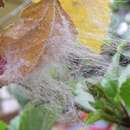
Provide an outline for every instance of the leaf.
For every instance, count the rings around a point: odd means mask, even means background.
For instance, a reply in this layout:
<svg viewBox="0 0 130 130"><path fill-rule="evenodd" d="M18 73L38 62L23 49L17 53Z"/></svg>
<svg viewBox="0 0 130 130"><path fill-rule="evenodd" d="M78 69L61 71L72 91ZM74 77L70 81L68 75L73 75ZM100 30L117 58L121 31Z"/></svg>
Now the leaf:
<svg viewBox="0 0 130 130"><path fill-rule="evenodd" d="M129 65L124 69L123 69L119 77L119 86L121 87L124 82L127 82L125 81L129 78L130 74L130 65Z"/></svg>
<svg viewBox="0 0 130 130"><path fill-rule="evenodd" d="M92 102L91 104L96 110L101 109L105 107L104 101L100 100L96 100L93 104Z"/></svg>
<svg viewBox="0 0 130 130"><path fill-rule="evenodd" d="M12 70L9 71L18 71L17 73L25 73L32 71L32 70L37 64L44 50L44 46L45 42L48 38L49 33L51 28L51 23L53 16L53 6L51 3L44 1L43 0L42 4L32 5L25 9L21 15L21 17L16 23L11 26L1 34L0 35L0 55L5 56L6 56L7 59L11 59L7 61L10 66L14 66L14 70L11 68ZM41 13L36 13L39 12ZM16 65L17 63L17 67Z"/></svg>
<svg viewBox="0 0 130 130"><path fill-rule="evenodd" d="M101 46L106 34L108 30L108 28L110 21L110 13L109 4L109 0L59 0L61 4L64 9L68 14L71 18L73 22L76 27L79 34L79 38L81 43L94 50L98 52L100 52Z"/></svg>
<svg viewBox="0 0 130 130"><path fill-rule="evenodd" d="M81 83L79 83L78 82L77 87L75 91L75 96L76 94L75 99L76 104L80 105L80 106L89 111L94 111L94 109L91 105L90 102L94 102L94 99L92 95L87 92L84 91L81 86Z"/></svg>
<svg viewBox="0 0 130 130"><path fill-rule="evenodd" d="M114 56L113 56L111 65L104 77L109 79L110 80L118 80L119 77L121 72L121 68L119 64L120 58L120 53L117 52Z"/></svg>
<svg viewBox="0 0 130 130"><path fill-rule="evenodd" d="M21 106L22 107L23 107L30 101L22 88L22 86L14 84L12 84L8 85L8 88L7 88L10 94L13 95Z"/></svg>
<svg viewBox="0 0 130 130"><path fill-rule="evenodd" d="M24 71L30 71L37 63L42 53L44 46L45 41L49 38L48 37L51 27L51 23L53 15L53 6L50 4L49 6L48 2L44 1L43 2L43 3L36 6L37 7L33 6L33 5L24 10L22 14L22 18L12 27L5 33L6 38L3 46L9 48L10 46L10 51L14 51L14 53L16 53L18 58L21 58L27 62L27 66L26 64L21 68L23 72ZM46 14L46 10L48 7L48 11ZM15 49L17 49L18 53L17 54ZM38 9L40 13L37 13ZM9 40L10 43L6 42ZM23 40L20 39L22 38ZM14 43L15 41L15 45ZM35 20L37 21L34 21ZM4 42L4 39L3 40Z"/></svg>
<svg viewBox="0 0 130 130"><path fill-rule="evenodd" d="M89 124L95 123L97 121L102 119L100 113L99 114L97 113L89 113L88 119L87 119L86 123Z"/></svg>
<svg viewBox="0 0 130 130"><path fill-rule="evenodd" d="M42 0L32 0L32 2L37 3L38 3Z"/></svg>
<svg viewBox="0 0 130 130"><path fill-rule="evenodd" d="M116 53L113 58L112 60L112 64L110 68L108 70L101 82L101 84L105 91L107 95L114 98L117 94L119 89L119 81L120 83L119 79L121 72L122 69L121 68L119 64L120 54L121 53Z"/></svg>
<svg viewBox="0 0 130 130"><path fill-rule="evenodd" d="M23 112L17 117L11 121L9 130L51 130L52 127L57 119L57 115L50 110L46 108L43 106L39 106L35 107L35 106L30 105L28 106L27 107Z"/></svg>
<svg viewBox="0 0 130 130"><path fill-rule="evenodd" d="M9 128L9 130L19 130L20 117L20 115L11 120Z"/></svg>
<svg viewBox="0 0 130 130"><path fill-rule="evenodd" d="M39 107L29 107L29 108L25 110L21 116L19 130L51 130L52 127L57 119L57 116L50 110L42 106L37 106Z"/></svg>
<svg viewBox="0 0 130 130"><path fill-rule="evenodd" d="M122 85L121 87L120 94L126 105L130 110L130 78L128 78Z"/></svg>
<svg viewBox="0 0 130 130"><path fill-rule="evenodd" d="M105 91L106 95L109 97L113 98L117 95L118 89L118 84L117 80L111 80L107 78L104 78L101 83L102 86Z"/></svg>
<svg viewBox="0 0 130 130"><path fill-rule="evenodd" d="M7 124L2 121L0 121L0 130L7 130L7 126L8 128Z"/></svg>
<svg viewBox="0 0 130 130"><path fill-rule="evenodd" d="M47 52L47 48L45 48L48 38L50 38L50 33L51 35L54 28L56 33L52 35L59 35L59 30L55 29L58 26L56 25L62 25L62 15L70 24L69 26L71 29L72 25L71 21L69 18L60 6L60 4L56 1L52 2L52 0L43 0L39 3L30 5L22 11L19 19L17 19L16 23L13 23L0 34L0 56L5 57L6 57L7 63L7 67L4 73L1 77L2 77L2 82L11 81L17 80L14 78L18 78L24 76L29 73L33 71L35 67L41 63L41 57ZM54 24L52 27L52 23Z"/></svg>

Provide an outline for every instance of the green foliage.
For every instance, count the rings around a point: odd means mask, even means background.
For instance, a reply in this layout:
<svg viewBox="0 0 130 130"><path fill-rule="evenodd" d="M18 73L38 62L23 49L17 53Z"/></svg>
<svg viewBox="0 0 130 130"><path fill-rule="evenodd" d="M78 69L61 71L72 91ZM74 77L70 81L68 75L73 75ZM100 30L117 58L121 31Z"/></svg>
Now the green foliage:
<svg viewBox="0 0 130 130"><path fill-rule="evenodd" d="M101 81L100 83L92 86L88 88L89 93L91 93L95 99L95 102L90 104L97 111L94 111L91 115L89 121L88 119L88 123L90 123L99 120L97 119L102 119L108 121L112 123L115 123L122 126L129 127L130 127L130 86L130 69L129 64L126 68L122 68L119 64L119 62L121 54L118 52L116 53L113 59L112 68L109 69L107 73Z"/></svg>
<svg viewBox="0 0 130 130"><path fill-rule="evenodd" d="M75 103L79 105L80 107L80 108L84 109L88 111L93 111L94 110L92 106L91 106L89 102L94 102L94 98L91 96L93 95L91 95L87 92L86 92L82 89L82 85L85 84L83 82L79 82L76 86L75 93L74 91L75 99Z"/></svg>
<svg viewBox="0 0 130 130"><path fill-rule="evenodd" d="M16 117L11 123L10 128L9 130L51 130L52 127L57 119L57 116L52 111L47 108L43 106L33 106L29 105L20 115L21 116Z"/></svg>
<svg viewBox="0 0 130 130"><path fill-rule="evenodd" d="M19 130L20 118L20 116L15 117L13 120L12 119L10 125L9 130Z"/></svg>
<svg viewBox="0 0 130 130"><path fill-rule="evenodd" d="M88 120L87 119L87 124L91 124L101 119L102 119L100 114L98 113L89 113Z"/></svg>
<svg viewBox="0 0 130 130"><path fill-rule="evenodd" d="M130 109L130 78L129 78L122 84L120 92L121 96L125 103L128 108Z"/></svg>
<svg viewBox="0 0 130 130"><path fill-rule="evenodd" d="M15 97L20 105L22 106L20 107L24 107L29 101L29 98L28 100L27 96L24 91L20 85L11 84L8 88L9 93Z"/></svg>
<svg viewBox="0 0 130 130"><path fill-rule="evenodd" d="M130 0L114 0L114 2L111 7L112 7L113 12L114 11L118 11L120 8L121 7L128 9L130 6Z"/></svg>
<svg viewBox="0 0 130 130"><path fill-rule="evenodd" d="M7 124L2 121L0 121L0 130L7 130L8 127Z"/></svg>
<svg viewBox="0 0 130 130"><path fill-rule="evenodd" d="M101 83L105 93L106 93L107 96L114 97L116 96L118 90L117 83L118 85L117 80L113 80L104 78L102 82Z"/></svg>

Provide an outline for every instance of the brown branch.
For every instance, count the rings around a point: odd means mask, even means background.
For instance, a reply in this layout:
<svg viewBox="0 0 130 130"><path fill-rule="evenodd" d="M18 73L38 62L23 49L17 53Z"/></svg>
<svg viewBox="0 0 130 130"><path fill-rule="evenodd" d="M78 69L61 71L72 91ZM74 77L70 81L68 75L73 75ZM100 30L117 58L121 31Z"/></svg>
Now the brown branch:
<svg viewBox="0 0 130 130"><path fill-rule="evenodd" d="M0 7L4 7L4 3L3 0L0 0Z"/></svg>

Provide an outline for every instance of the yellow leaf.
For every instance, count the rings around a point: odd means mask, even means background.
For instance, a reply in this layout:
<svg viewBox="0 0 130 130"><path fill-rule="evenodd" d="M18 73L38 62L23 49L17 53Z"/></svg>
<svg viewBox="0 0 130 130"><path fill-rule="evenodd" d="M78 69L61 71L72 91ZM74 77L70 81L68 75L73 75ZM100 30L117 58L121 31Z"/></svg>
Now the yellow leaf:
<svg viewBox="0 0 130 130"><path fill-rule="evenodd" d="M38 3L42 0L32 0L33 3Z"/></svg>
<svg viewBox="0 0 130 130"><path fill-rule="evenodd" d="M109 0L58 0L60 1L62 6L64 9L68 14L71 18L78 31L79 35L79 39L81 43L82 43L88 47L91 48L97 52L100 52L100 47L101 49L102 42L105 37L105 36L107 33L110 21L110 13L109 4Z"/></svg>

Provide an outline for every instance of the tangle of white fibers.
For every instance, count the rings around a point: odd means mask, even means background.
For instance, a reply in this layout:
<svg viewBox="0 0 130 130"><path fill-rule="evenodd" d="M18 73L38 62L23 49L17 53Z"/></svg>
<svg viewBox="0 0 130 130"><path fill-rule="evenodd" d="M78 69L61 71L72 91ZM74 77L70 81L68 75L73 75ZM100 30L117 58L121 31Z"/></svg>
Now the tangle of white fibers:
<svg viewBox="0 0 130 130"><path fill-rule="evenodd" d="M69 118L71 117L76 120L77 115L75 105L75 101L74 96L72 93L72 88L69 86L68 81L75 80L79 80L83 77L87 79L88 78L96 77L97 79L102 77L107 70L111 63L109 62L112 60L109 60L101 54L97 54L91 51L85 46L78 44L78 41L77 41L73 32L74 31L71 27L68 20L66 18L60 8L55 8L57 3L56 4L54 0L54 17L52 21L52 26L48 41L46 42L46 46L44 46L46 51L47 52L43 53L39 63L35 68L33 72L29 73L25 78L24 76L22 81L17 81L16 84L20 84L24 90L29 99L34 103L39 104L43 104L54 110L54 107L57 113L63 113L69 115L69 116L64 116ZM57 77L55 78L52 76L51 71L54 68L56 68ZM116 46L114 44L113 48L116 50ZM111 48L113 44L109 46ZM59 20L59 16L60 18L62 20ZM109 45L107 45L108 49ZM71 112L72 116L70 116ZM72 120L72 118L68 121ZM56 22L59 21L61 22ZM83 88L85 87L84 85Z"/></svg>

